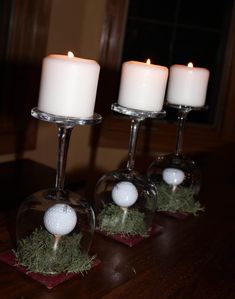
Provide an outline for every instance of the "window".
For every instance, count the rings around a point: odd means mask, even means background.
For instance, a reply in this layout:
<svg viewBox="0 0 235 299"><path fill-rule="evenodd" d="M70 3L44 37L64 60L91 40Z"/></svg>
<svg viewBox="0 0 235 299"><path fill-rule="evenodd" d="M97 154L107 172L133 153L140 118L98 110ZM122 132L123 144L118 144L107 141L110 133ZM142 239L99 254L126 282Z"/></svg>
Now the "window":
<svg viewBox="0 0 235 299"><path fill-rule="evenodd" d="M107 4L106 17L102 39L101 58L100 62L103 67L103 80L100 87L104 90L98 94L99 107L104 115L104 119L100 134L100 144L104 146L119 147L127 146L129 134L129 127L126 121L115 118L110 111L110 105L117 100L121 65L123 61L132 60L145 61L148 57L156 64L168 66L175 64L186 64L191 60L196 66L207 67L210 71L210 77L207 98L208 111L190 113L186 129L184 143L184 151L202 151L209 150L220 145L224 142L234 141L234 132L235 109L232 99L234 95L233 86L234 75L232 71L233 57L232 53L234 48L235 37L233 32L234 16L234 8L233 1L197 1L191 2L184 0L166 1L148 0L144 1L138 0L109 0ZM167 109L167 118L162 121L146 120L142 127L138 146L144 148L148 142L148 150L171 151L175 146L176 123L177 118L176 111ZM108 86L107 91L103 89ZM112 136L116 136L114 141Z"/></svg>

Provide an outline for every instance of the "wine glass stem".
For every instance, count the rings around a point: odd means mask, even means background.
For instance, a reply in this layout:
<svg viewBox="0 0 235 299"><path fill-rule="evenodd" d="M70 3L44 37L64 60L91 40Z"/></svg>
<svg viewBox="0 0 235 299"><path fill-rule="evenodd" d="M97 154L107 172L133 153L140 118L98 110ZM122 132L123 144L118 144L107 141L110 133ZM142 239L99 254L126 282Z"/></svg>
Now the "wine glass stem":
<svg viewBox="0 0 235 299"><path fill-rule="evenodd" d="M128 158L127 165L127 169L131 171L132 170L134 169L135 158L135 154L137 138L139 130L140 124L142 120L141 118L132 118L131 123L131 127L129 145Z"/></svg>
<svg viewBox="0 0 235 299"><path fill-rule="evenodd" d="M63 191L64 187L65 177L66 164L70 138L71 134L72 128L71 126L66 126L58 124L58 152L57 165L56 178L55 189L58 191Z"/></svg>
<svg viewBox="0 0 235 299"><path fill-rule="evenodd" d="M178 127L177 131L176 146L176 155L178 155L182 154L183 138L184 131L187 117L188 113L192 110L189 108L179 108L178 113Z"/></svg>

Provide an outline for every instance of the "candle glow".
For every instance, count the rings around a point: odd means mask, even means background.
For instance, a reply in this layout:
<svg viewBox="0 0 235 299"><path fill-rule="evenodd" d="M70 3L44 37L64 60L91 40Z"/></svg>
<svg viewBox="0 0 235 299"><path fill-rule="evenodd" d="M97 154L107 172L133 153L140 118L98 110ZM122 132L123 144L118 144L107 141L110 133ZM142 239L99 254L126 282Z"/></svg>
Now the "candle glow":
<svg viewBox="0 0 235 299"><path fill-rule="evenodd" d="M69 58L73 58L74 56L73 52L69 51L67 55L68 55Z"/></svg>

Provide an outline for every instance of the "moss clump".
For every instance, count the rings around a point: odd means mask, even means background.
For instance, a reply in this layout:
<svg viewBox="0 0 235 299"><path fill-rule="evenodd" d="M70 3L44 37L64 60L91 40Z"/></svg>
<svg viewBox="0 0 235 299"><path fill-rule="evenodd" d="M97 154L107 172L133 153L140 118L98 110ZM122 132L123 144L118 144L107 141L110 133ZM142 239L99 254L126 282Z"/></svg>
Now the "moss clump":
<svg viewBox="0 0 235 299"><path fill-rule="evenodd" d="M176 213L189 213L195 215L193 216L197 216L200 211L204 211L204 207L201 207L200 203L194 199L194 194L192 188L188 188L180 186L176 187L178 189L173 192L171 187L170 186L163 183L158 185L157 186L158 190L157 205L157 210L160 211L164 211Z"/></svg>
<svg viewBox="0 0 235 299"><path fill-rule="evenodd" d="M124 209L116 205L112 204L106 204L100 214L97 217L98 229L107 233L108 234L120 234L124 236L139 235L145 237L147 236L147 226L144 219L144 214L133 208L124 210Z"/></svg>
<svg viewBox="0 0 235 299"><path fill-rule="evenodd" d="M15 253L17 263L27 268L28 272L32 272L44 274L57 274L62 272L65 273L83 273L88 271L91 267L91 263L94 257L90 257L86 254L82 253L79 245L81 240L81 234L74 234L71 236L62 236L60 240L56 249L56 250L52 248L55 243L55 237L42 228L35 230L31 235L19 241L17 249L14 253Z"/></svg>

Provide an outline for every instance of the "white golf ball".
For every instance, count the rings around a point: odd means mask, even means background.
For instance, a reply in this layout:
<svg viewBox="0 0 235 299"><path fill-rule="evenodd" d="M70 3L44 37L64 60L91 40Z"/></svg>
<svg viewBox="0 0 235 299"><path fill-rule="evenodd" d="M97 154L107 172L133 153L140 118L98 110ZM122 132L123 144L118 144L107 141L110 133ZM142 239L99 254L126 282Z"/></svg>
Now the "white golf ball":
<svg viewBox="0 0 235 299"><path fill-rule="evenodd" d="M51 234L56 235L65 235L70 233L74 228L77 222L77 216L75 211L73 208L66 204L56 204L52 206L45 212L44 217L44 224L46 228Z"/></svg>
<svg viewBox="0 0 235 299"><path fill-rule="evenodd" d="M114 187L112 191L112 198L115 203L119 206L125 208L132 206L136 201L138 197L138 193L137 189L133 183L127 181L123 181L118 183L114 186Z"/></svg>
<svg viewBox="0 0 235 299"><path fill-rule="evenodd" d="M163 179L167 184L176 186L182 183L185 177L185 175L183 171L175 168L165 168L162 174L163 175Z"/></svg>

